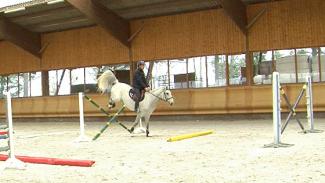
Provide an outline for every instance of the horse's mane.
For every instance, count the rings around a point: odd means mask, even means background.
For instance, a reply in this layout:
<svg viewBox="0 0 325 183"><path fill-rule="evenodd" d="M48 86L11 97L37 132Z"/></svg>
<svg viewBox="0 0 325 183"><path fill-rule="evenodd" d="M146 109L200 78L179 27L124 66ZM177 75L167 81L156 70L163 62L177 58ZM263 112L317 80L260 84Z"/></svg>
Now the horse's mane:
<svg viewBox="0 0 325 183"><path fill-rule="evenodd" d="M166 89L163 87L159 87L154 89L150 90L153 92L155 92L156 91Z"/></svg>
<svg viewBox="0 0 325 183"><path fill-rule="evenodd" d="M104 72L97 80L98 86L98 90L103 93L108 92L111 87L116 83L118 82L118 81L116 77L112 71L110 70L108 70Z"/></svg>

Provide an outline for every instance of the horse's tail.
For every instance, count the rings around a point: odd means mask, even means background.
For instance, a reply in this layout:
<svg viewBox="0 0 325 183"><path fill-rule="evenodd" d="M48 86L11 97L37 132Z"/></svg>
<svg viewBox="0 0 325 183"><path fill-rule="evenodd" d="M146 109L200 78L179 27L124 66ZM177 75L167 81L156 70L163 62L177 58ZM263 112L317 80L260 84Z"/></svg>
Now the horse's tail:
<svg viewBox="0 0 325 183"><path fill-rule="evenodd" d="M108 92L113 85L118 82L118 81L114 74L111 70L108 70L104 72L97 80L98 86L98 90L103 93Z"/></svg>

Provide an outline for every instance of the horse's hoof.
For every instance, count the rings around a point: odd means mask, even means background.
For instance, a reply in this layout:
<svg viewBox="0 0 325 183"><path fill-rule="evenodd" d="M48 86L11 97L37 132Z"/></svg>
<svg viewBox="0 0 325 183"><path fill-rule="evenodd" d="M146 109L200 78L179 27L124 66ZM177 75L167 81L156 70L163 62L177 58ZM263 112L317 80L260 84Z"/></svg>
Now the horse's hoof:
<svg viewBox="0 0 325 183"><path fill-rule="evenodd" d="M115 104L109 103L108 106L109 109L111 109L115 108L116 104L114 103Z"/></svg>
<svg viewBox="0 0 325 183"><path fill-rule="evenodd" d="M134 127L133 127L128 131L131 133L133 133L134 129Z"/></svg>
<svg viewBox="0 0 325 183"><path fill-rule="evenodd" d="M146 130L146 137L149 137L149 132L150 131Z"/></svg>

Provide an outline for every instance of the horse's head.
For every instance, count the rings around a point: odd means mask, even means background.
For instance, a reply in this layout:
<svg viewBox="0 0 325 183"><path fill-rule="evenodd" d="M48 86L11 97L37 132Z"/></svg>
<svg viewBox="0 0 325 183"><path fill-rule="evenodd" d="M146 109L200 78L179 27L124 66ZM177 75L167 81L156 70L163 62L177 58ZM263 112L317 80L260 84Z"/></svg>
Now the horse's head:
<svg viewBox="0 0 325 183"><path fill-rule="evenodd" d="M165 89L163 93L164 99L164 100L170 104L172 106L174 103L174 99L172 95L171 91L166 88Z"/></svg>

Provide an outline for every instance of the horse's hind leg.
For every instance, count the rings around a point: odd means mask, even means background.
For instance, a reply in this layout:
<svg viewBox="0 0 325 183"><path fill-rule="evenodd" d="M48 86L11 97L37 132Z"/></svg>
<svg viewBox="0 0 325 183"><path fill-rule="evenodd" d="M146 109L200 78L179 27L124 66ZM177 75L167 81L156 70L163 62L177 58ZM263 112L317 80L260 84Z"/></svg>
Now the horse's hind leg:
<svg viewBox="0 0 325 183"><path fill-rule="evenodd" d="M150 132L149 131L149 122L150 116L145 116L144 119L145 117L146 129L146 137L148 137Z"/></svg>
<svg viewBox="0 0 325 183"><path fill-rule="evenodd" d="M135 120L133 124L132 125L131 130L130 128L130 133L133 133L135 126L139 123L140 117L141 119L140 115L137 115Z"/></svg>

